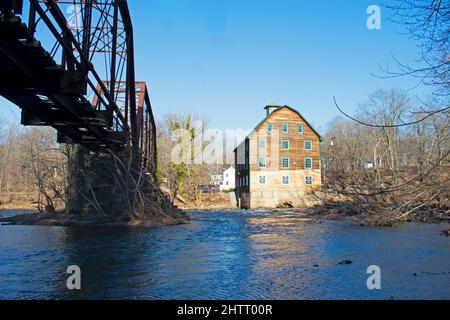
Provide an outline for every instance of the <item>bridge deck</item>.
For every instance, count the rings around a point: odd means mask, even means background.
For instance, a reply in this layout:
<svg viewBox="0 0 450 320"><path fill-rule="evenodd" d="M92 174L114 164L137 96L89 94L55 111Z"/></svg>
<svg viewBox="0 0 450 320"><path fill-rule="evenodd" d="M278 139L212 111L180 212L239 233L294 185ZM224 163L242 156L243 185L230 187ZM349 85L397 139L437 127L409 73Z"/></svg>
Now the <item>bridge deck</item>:
<svg viewBox="0 0 450 320"><path fill-rule="evenodd" d="M0 94L18 106L22 109L22 125L51 126L58 130L58 141L66 143L78 143L91 147L105 147L118 148L127 142L127 134L123 132L115 132L108 126L108 110L98 110L85 98L82 74L77 71L67 71L57 64L50 55L30 32L26 24L22 23L20 17L3 15L0 19L0 76Z"/></svg>

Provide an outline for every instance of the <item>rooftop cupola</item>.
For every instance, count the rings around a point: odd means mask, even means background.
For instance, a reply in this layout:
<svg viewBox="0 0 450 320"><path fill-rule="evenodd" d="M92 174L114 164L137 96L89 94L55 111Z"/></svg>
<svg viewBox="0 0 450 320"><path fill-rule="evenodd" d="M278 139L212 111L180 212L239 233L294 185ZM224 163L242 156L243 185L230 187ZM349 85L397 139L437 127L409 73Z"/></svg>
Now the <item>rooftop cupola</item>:
<svg viewBox="0 0 450 320"><path fill-rule="evenodd" d="M266 116L268 116L274 111L280 108L281 108L281 106L275 103L271 103L269 104L264 108L266 111Z"/></svg>

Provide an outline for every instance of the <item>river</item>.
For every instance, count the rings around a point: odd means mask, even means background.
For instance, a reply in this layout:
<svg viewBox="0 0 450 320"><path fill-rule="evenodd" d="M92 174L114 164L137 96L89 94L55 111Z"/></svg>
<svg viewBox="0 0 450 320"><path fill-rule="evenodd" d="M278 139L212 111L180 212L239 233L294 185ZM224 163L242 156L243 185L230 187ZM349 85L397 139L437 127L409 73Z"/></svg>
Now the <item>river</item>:
<svg viewBox="0 0 450 320"><path fill-rule="evenodd" d="M310 221L297 214L270 213L265 211L201 211L189 213L192 219L190 224L154 229L114 228L80 228L0 225L0 299L450 299L450 239L438 234L449 225L407 223L395 228L373 228L345 222L325 221ZM66 286L66 267L77 264L81 269L81 290L69 291ZM367 269L371 265L378 265L381 271L381 289L369 290L366 285ZM352 260L352 264L340 265L341 260ZM3 216L13 213L3 212Z"/></svg>

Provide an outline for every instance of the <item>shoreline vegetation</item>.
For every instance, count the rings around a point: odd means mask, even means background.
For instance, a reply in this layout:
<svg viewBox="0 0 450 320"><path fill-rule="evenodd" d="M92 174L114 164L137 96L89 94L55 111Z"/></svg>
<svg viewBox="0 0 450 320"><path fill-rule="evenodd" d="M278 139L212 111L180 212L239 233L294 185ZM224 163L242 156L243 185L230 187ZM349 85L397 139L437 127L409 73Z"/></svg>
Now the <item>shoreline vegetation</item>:
<svg viewBox="0 0 450 320"><path fill-rule="evenodd" d="M172 225L184 224L188 223L189 219L187 215L183 214L179 214L178 216L155 216L144 219L133 220L125 219L115 219L105 218L96 214L87 214L73 215L59 212L43 213L36 212L36 213L19 214L19 215L7 218L0 218L0 224L13 225L29 225L52 226L79 227L144 227L148 228L161 227Z"/></svg>
<svg viewBox="0 0 450 320"><path fill-rule="evenodd" d="M139 217L138 219L128 218L124 216L120 217L102 216L96 213L69 214L62 211L40 212L31 203L19 205L13 204L6 206L0 206L0 216L2 212L13 213L6 217L0 217L0 221L0 225L4 224L9 225L29 225L56 226L95 227L162 227L171 225L184 224L188 223L190 219L185 212L181 211L165 215L146 215L145 218ZM18 214L14 215L15 211Z"/></svg>
<svg viewBox="0 0 450 320"><path fill-rule="evenodd" d="M49 212L43 213L37 212L24 212L33 210L32 206L24 207L12 206L0 208L0 212L17 211L18 214L8 217L0 218L0 224L15 225L69 226L88 227L116 227L120 226L135 227L159 227L189 223L190 219L188 213L195 211L237 211L241 209L228 206L216 206L210 209L190 207L183 210L178 214L173 216L151 216L146 219L128 219L118 218L114 220L94 213L78 214L69 214L62 212ZM389 222L384 219L382 214L376 215L361 211L354 204L347 202L340 202L317 205L307 208L292 208L258 209L273 214L281 213L302 215L305 219L318 220L324 220L348 222L370 227L383 226L395 227L396 225L407 222L429 223L450 224L450 209L438 208L432 211L419 211L402 220L391 221ZM442 234L449 236L450 229L445 229Z"/></svg>

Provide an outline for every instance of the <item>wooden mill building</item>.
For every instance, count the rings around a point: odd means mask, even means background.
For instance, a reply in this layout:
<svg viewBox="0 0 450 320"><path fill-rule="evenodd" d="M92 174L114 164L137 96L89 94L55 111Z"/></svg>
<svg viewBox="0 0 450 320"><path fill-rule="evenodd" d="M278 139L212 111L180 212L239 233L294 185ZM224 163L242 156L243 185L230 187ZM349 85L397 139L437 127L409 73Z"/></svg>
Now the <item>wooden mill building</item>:
<svg viewBox="0 0 450 320"><path fill-rule="evenodd" d="M320 144L323 139L320 135L299 112L288 106L280 106L273 104L265 107L266 116L235 149L236 181L236 194L240 208L274 208L288 203L295 207L308 206L314 202L311 191L321 189L321 175Z"/></svg>

